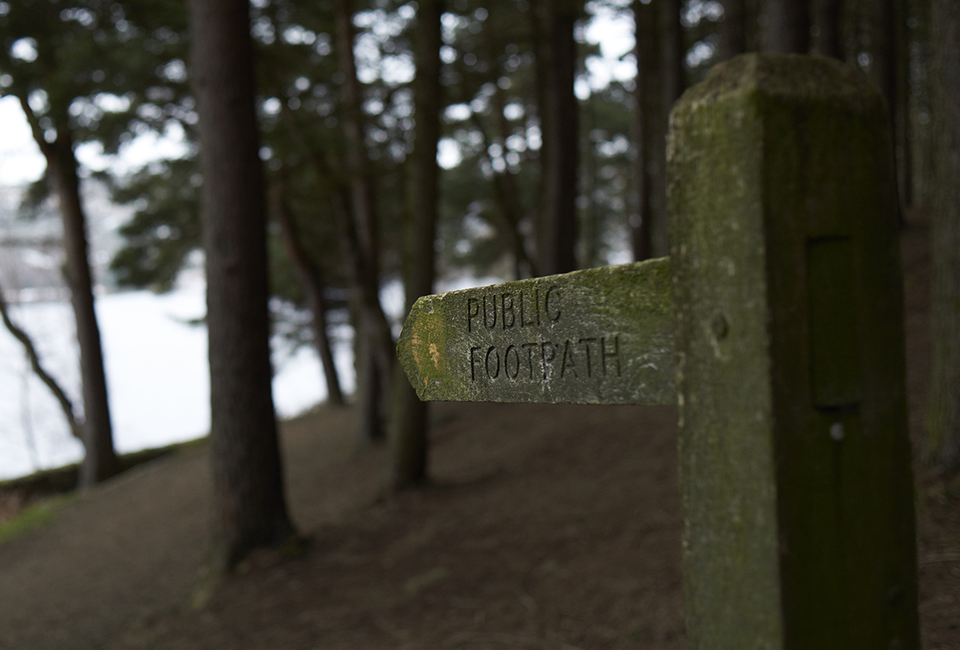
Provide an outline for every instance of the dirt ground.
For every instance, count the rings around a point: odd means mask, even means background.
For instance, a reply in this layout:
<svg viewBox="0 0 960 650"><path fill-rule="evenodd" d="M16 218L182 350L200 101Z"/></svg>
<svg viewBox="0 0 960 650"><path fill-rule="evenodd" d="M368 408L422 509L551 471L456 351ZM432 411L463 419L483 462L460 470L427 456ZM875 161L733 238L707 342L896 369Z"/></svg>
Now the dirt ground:
<svg viewBox="0 0 960 650"><path fill-rule="evenodd" d="M0 546L0 649L241 648L245 649L530 648L685 648L680 565L680 524L675 441L675 412L673 408L442 404L432 410L432 486L385 502L378 499L383 466L382 449L355 450L350 412L323 410L282 427L290 509L299 529L314 539L305 553L292 557L262 552L211 591L203 573L210 504L206 450L199 448L143 465L96 490L55 508L51 521ZM922 631L926 650L960 649L960 489L917 463L917 499ZM904 237L912 437L920 448L928 351L926 331L929 269L923 224L913 224Z"/></svg>

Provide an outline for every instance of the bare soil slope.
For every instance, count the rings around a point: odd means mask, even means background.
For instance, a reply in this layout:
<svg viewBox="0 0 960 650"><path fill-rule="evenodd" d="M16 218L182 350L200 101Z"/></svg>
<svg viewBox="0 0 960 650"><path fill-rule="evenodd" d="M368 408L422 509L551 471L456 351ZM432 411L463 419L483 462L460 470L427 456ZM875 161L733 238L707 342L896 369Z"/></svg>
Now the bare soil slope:
<svg viewBox="0 0 960 650"><path fill-rule="evenodd" d="M350 413L324 410L284 425L283 438L291 510L299 528L315 540L305 553L292 557L266 552L253 556L240 572L206 594L202 571L207 534L210 484L205 450L199 449L149 463L60 508L53 522L0 546L0 649L259 648L307 649L452 648L685 648L680 567L680 523L675 450L675 411L671 408L495 405L439 405L432 413L433 486L386 501L378 501L383 458L381 449L354 449ZM927 650L960 648L960 489L918 465L917 497L923 637ZM907 273L909 382L914 440L920 442L927 359L926 321L928 269L924 228L915 225L905 235L904 262Z"/></svg>

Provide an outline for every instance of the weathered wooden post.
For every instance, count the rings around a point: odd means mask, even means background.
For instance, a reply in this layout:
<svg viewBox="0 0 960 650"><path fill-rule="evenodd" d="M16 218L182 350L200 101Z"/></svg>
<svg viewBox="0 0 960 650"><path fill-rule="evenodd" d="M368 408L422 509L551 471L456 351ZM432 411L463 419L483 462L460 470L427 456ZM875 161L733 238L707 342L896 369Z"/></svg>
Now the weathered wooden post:
<svg viewBox="0 0 960 650"><path fill-rule="evenodd" d="M670 263L664 258L643 263L593 269L424 297L413 306L402 331L398 349L399 358L421 400L540 403L675 404L672 294Z"/></svg>
<svg viewBox="0 0 960 650"><path fill-rule="evenodd" d="M684 523L683 547L688 638L691 648L882 649L919 648L912 475L904 383L904 343L895 186L886 113L880 95L857 70L824 58L747 55L728 62L683 96L671 115L670 162L671 258L674 274L681 480Z"/></svg>
<svg viewBox="0 0 960 650"><path fill-rule="evenodd" d="M892 156L882 99L859 72L832 60L784 55L746 55L716 67L703 83L685 93L672 114L670 144L671 258L423 297L407 319L397 352L421 399L475 401L678 404L688 644L695 649L848 650L919 650L911 454L907 437L901 283Z"/></svg>

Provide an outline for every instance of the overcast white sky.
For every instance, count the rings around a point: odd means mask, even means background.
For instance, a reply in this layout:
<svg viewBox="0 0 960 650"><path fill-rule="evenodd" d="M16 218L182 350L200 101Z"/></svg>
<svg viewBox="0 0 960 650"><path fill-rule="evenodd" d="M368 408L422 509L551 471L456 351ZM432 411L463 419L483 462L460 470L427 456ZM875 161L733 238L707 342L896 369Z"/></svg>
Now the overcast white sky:
<svg viewBox="0 0 960 650"><path fill-rule="evenodd" d="M0 102L0 185L18 185L36 180L44 171L45 163L33 139L17 99L13 97L5 97Z"/></svg>

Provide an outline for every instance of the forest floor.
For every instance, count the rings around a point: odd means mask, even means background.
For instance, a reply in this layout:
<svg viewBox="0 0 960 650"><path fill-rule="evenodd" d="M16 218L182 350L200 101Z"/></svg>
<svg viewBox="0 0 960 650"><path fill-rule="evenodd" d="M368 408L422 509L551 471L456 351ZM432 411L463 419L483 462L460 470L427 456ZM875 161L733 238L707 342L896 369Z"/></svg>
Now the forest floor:
<svg viewBox="0 0 960 650"><path fill-rule="evenodd" d="M299 529L313 540L304 553L289 557L273 552L256 553L236 574L214 585L203 573L211 507L207 451L202 444L145 464L88 493L43 502L12 521L22 532L0 536L0 649L299 649L483 648L685 648L680 551L680 521L674 408L465 404L441 404L432 410L430 487L387 500L380 499L384 451L354 446L350 412L324 409L282 425L289 505ZM960 649L960 487L916 463L921 630L926 650ZM904 267L906 272L911 433L919 449L928 359L927 324L929 265L926 254L926 227L913 223L904 235ZM17 508L15 494L0 498L0 513Z"/></svg>

